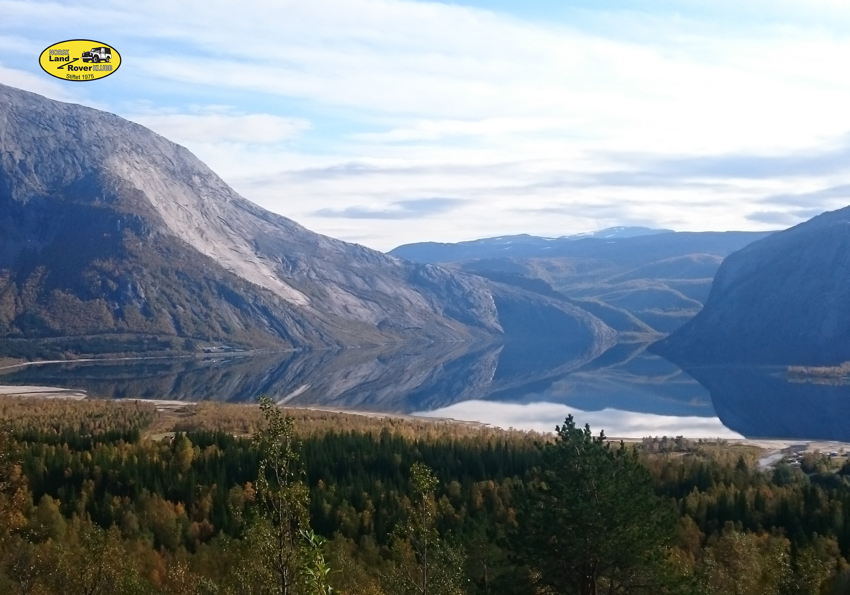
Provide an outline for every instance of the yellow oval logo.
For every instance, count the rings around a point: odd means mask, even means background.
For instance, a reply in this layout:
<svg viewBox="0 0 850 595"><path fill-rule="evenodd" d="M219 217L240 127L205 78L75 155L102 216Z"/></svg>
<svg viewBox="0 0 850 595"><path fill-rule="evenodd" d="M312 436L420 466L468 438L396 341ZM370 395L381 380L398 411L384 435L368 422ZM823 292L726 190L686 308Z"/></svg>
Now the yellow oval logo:
<svg viewBox="0 0 850 595"><path fill-rule="evenodd" d="M42 69L50 75L63 80L82 82L102 79L116 72L121 64L121 56L112 46L93 40L74 39L61 42L51 45L42 52L39 58L39 63Z"/></svg>

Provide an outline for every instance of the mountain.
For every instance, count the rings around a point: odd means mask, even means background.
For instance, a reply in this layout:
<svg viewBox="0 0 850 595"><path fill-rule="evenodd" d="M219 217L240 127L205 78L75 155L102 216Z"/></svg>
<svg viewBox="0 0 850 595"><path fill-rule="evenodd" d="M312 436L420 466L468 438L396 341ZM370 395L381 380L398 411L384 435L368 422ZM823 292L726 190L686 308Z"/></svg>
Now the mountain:
<svg viewBox="0 0 850 595"><path fill-rule="evenodd" d="M411 263L389 255L313 233L285 217L268 212L238 195L190 152L143 127L106 112L59 102L0 84L0 355L82 353L190 349L198 342L244 347L303 348L348 347L410 341L454 341L540 334L574 350L599 353L613 342L614 332L587 312L560 301L433 265ZM33 352L33 342L48 350Z"/></svg>
<svg viewBox="0 0 850 595"><path fill-rule="evenodd" d="M847 315L847 306L850 301L850 207L825 213L809 221L756 242L726 258L717 273L708 299L701 313L672 335L654 346L653 350L678 363L703 365L707 363L831 365L850 360L850 319Z"/></svg>
<svg viewBox="0 0 850 595"><path fill-rule="evenodd" d="M714 276L724 257L754 241L767 237L768 233L736 232L684 233L644 228L612 228L589 234L552 239L524 235L449 244L424 243L400 246L390 253L422 263L432 263L469 273L566 301L591 313L622 334L656 336L672 332L684 324L699 312L708 296Z"/></svg>
<svg viewBox="0 0 850 595"><path fill-rule="evenodd" d="M509 258L548 258L559 257L607 259L625 263L636 263L647 264L654 261L696 253L727 254L767 234L748 232L674 232L670 230L628 227L616 227L585 234L552 238L533 236L525 234L452 243L423 242L403 245L391 250L389 254L420 263L440 264L478 259Z"/></svg>
<svg viewBox="0 0 850 595"><path fill-rule="evenodd" d="M618 239L673 232L671 230L636 227L613 227L601 230L553 238L522 234L480 239L455 243L426 242L402 245L392 250L390 254L416 262L433 264L466 260L476 258L493 258L505 256L548 256L551 250L564 248L566 244L577 240L592 239Z"/></svg>

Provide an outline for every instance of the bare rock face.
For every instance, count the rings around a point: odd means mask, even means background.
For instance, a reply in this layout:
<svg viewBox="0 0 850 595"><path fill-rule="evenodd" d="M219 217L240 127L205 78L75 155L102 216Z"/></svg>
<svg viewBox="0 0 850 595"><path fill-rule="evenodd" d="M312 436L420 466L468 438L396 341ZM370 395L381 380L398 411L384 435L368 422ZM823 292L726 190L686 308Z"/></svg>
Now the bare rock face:
<svg viewBox="0 0 850 595"><path fill-rule="evenodd" d="M850 301L850 207L825 213L809 221L756 242L726 258L720 267L703 310L678 331L651 347L654 351L678 363L691 365L713 363L830 365L850 360L850 317L847 312Z"/></svg>
<svg viewBox="0 0 850 595"><path fill-rule="evenodd" d="M316 234L286 218L268 212L238 195L190 152L143 127L102 111L59 102L0 84L0 339L19 340L96 337L126 345L113 351L144 349L130 345L141 336L217 341L255 347L345 347L411 341L458 341L472 338L505 337L505 321L497 302L506 291L528 311L573 322L556 328L575 328L587 352L601 351L614 340L614 333L591 314L529 294L524 296L481 278L410 262L359 246ZM512 306L509 324L518 317Z"/></svg>

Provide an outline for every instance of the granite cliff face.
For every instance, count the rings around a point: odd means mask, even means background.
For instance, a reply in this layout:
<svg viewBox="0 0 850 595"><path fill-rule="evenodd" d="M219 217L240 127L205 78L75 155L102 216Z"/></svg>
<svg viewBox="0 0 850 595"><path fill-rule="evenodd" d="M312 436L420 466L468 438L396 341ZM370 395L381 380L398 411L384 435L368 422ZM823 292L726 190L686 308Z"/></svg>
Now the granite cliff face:
<svg viewBox="0 0 850 595"><path fill-rule="evenodd" d="M0 84L0 335L7 347L43 339L71 352L144 350L139 337L156 338L164 348L181 344L174 339L224 342L253 347L345 347L409 341L450 341L502 336L520 320L542 318L560 328L576 329L588 353L598 352L613 342L614 332L590 314L566 304L517 291L473 276L411 262L314 233L286 218L270 213L239 196L190 152L143 127L102 111L58 102ZM509 312L500 312L499 301L512 304ZM83 337L88 344L66 340Z"/></svg>
<svg viewBox="0 0 850 595"><path fill-rule="evenodd" d="M678 331L653 346L654 351L678 363L687 365L722 364L801 364L828 365L850 360L850 317L847 312L850 301L850 207L825 213L809 221L756 242L727 257L719 268L706 304L701 312Z"/></svg>

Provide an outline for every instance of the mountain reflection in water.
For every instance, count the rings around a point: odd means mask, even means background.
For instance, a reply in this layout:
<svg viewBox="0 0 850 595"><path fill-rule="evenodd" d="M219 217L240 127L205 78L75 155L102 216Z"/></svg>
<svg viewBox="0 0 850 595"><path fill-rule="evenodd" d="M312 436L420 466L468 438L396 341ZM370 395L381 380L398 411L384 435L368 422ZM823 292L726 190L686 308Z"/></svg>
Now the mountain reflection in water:
<svg viewBox="0 0 850 595"><path fill-rule="evenodd" d="M251 402L265 394L284 404L444 417L526 429L551 430L571 413L579 424L589 423L594 431L602 429L610 436L684 435L690 437L759 437L850 441L850 428L843 422L850 417L850 386L789 383L781 370L729 369L699 369L684 371L664 359L646 352L646 344L619 344L596 358L561 353L557 345L529 342L506 345L495 343L452 343L241 356L125 361L75 362L29 366L0 371L0 384L53 386L81 389L96 397Z"/></svg>

